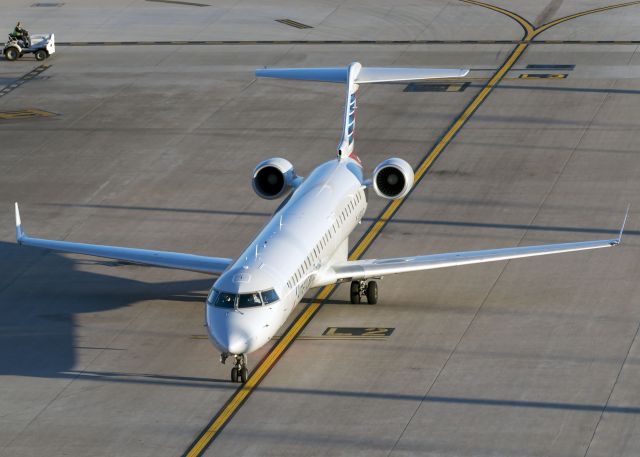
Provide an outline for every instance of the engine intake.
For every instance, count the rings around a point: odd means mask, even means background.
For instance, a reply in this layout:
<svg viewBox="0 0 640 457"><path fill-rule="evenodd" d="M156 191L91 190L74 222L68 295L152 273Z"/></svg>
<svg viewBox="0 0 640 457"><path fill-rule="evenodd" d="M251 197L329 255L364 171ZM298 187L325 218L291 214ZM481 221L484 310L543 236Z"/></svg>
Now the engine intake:
<svg viewBox="0 0 640 457"><path fill-rule="evenodd" d="M262 162L256 167L253 174L252 185L254 190L259 197L266 199L276 199L283 195L289 188L297 186L300 179L296 175L292 164L284 158L273 158Z"/></svg>
<svg viewBox="0 0 640 457"><path fill-rule="evenodd" d="M405 160L398 158L390 158L379 164L374 171L373 176L373 186L375 191L378 196L389 199L399 199L405 197L412 188L414 180L414 173L412 168Z"/></svg>

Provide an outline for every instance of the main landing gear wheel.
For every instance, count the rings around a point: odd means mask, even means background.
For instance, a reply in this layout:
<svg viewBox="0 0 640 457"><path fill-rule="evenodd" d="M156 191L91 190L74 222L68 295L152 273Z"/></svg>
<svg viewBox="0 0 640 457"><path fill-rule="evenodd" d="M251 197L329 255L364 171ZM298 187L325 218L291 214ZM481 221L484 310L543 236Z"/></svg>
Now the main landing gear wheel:
<svg viewBox="0 0 640 457"><path fill-rule="evenodd" d="M354 304L360 304L361 300L360 287L360 281L354 281L352 282L351 283L350 293L351 303Z"/></svg>
<svg viewBox="0 0 640 457"><path fill-rule="evenodd" d="M247 381L248 377L248 370L246 367L242 367L244 368L241 368L239 374L240 378L240 382L244 384Z"/></svg>
<svg viewBox="0 0 640 457"><path fill-rule="evenodd" d="M378 290L377 283L374 281L369 281L367 285L366 292L367 300L369 304L376 304L378 300Z"/></svg>
<svg viewBox="0 0 640 457"><path fill-rule="evenodd" d="M361 304L361 297L366 296L368 304L376 304L378 300L378 289L376 281L369 281L368 283L364 281L352 281L350 289L350 298L352 304Z"/></svg>

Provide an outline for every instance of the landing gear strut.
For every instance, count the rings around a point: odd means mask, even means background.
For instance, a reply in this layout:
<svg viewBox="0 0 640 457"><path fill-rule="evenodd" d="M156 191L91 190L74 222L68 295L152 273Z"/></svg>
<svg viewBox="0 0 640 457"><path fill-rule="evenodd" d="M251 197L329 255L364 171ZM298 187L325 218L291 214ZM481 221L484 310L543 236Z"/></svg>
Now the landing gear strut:
<svg viewBox="0 0 640 457"><path fill-rule="evenodd" d="M351 303L354 304L361 304L361 297L366 296L368 304L376 304L378 299L378 289L376 281L369 281L368 283L365 281L351 281L350 293Z"/></svg>
<svg viewBox="0 0 640 457"><path fill-rule="evenodd" d="M243 353L239 355L233 355L235 362L234 366L231 371L231 378L232 382L240 382L244 384L248 380L247 358Z"/></svg>

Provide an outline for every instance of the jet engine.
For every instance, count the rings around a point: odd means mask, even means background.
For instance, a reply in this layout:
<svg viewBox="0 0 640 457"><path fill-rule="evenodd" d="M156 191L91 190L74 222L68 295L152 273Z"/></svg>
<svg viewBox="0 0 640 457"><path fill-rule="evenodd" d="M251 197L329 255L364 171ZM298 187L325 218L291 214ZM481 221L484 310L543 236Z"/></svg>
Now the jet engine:
<svg viewBox="0 0 640 457"><path fill-rule="evenodd" d="M408 194L412 187L414 182L414 173L412 168L405 160L398 158L391 158L384 161L377 166L373 173L373 186L377 195L383 198L392 199L399 199L404 197Z"/></svg>
<svg viewBox="0 0 640 457"><path fill-rule="evenodd" d="M283 195L289 188L296 187L301 182L301 178L297 177L292 164L284 158L272 158L262 162L256 166L253 174L252 185L254 190L259 197L266 199L276 199Z"/></svg>

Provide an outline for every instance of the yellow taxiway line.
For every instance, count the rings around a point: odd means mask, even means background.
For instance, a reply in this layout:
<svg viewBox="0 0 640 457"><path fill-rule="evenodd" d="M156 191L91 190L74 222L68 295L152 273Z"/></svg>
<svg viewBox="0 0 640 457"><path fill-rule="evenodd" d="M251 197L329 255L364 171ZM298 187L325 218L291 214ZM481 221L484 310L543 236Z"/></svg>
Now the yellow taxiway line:
<svg viewBox="0 0 640 457"><path fill-rule="evenodd" d="M640 4L640 0L590 10L563 17L536 28L528 21L517 14L499 7L475 0L461 0L467 3L487 8L505 15L518 22L524 30L524 37L476 96L472 100L427 155L416 168L414 187L419 183L434 162L496 86L519 59L536 36L554 26L582 16L628 6ZM320 308L323 302L335 289L336 285L324 286L309 306L297 317L251 374L246 383L238 388L227 402L182 456L186 457L196 457L201 455L273 367L279 359L301 333ZM363 237L359 241L349 256L349 260L357 260L363 255L404 202L404 199L390 202Z"/></svg>

